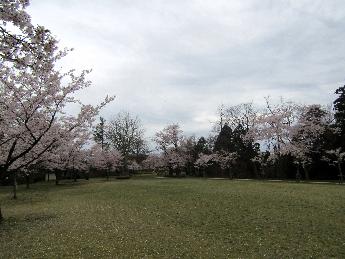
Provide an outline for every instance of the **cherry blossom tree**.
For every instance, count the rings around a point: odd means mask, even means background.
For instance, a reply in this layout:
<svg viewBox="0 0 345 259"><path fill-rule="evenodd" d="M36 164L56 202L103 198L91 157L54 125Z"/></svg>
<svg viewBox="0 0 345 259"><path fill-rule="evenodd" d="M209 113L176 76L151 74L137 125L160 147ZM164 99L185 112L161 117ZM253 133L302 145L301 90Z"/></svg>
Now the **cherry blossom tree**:
<svg viewBox="0 0 345 259"><path fill-rule="evenodd" d="M272 102L267 96L266 101L266 109L260 114L258 114L255 125L248 133L250 137L259 142L262 142L270 152L271 154L273 153L276 160L279 174L281 170L281 165L280 161L283 154L282 151L283 146L291 142L292 138L292 128L296 123L299 117L300 111L300 106L293 102L287 101L281 98L280 102L276 104L272 104Z"/></svg>
<svg viewBox="0 0 345 259"><path fill-rule="evenodd" d="M286 101L282 99L278 104L273 105L271 101L267 96L266 101L266 110L257 116L256 126L251 133L253 137L257 140L264 141L268 149L278 154L281 152L281 148L283 145L291 140L291 130L294 124L298 119L300 110L298 105L294 102Z"/></svg>
<svg viewBox="0 0 345 259"><path fill-rule="evenodd" d="M65 73L60 72L54 68L56 62L66 55L68 50L58 51L57 42L50 32L41 26L34 27L30 22L30 17L23 9L28 5L28 1L2 1L1 8L1 20L0 29L1 33L0 62L0 89L1 93L0 97L1 117L0 168L2 173L11 170L17 170L25 167L32 163L51 148L61 139L67 137L73 131L86 125L90 125L102 106L103 106L114 98L109 96L100 106L82 105L79 100L74 97L75 93L89 86L92 83L85 78L90 71L85 70L78 75L72 70ZM80 103L80 111L77 116L67 115L63 109L70 103ZM11 29L14 25L19 33L13 33Z"/></svg>
<svg viewBox="0 0 345 259"><path fill-rule="evenodd" d="M134 160L132 160L129 162L128 169L131 170L133 172L138 171L142 169L142 166Z"/></svg>
<svg viewBox="0 0 345 259"><path fill-rule="evenodd" d="M214 154L207 154L201 153L199 156L199 157L194 164L194 165L199 171L201 168L203 177L206 177L206 168L211 165L216 161L215 156Z"/></svg>
<svg viewBox="0 0 345 259"><path fill-rule="evenodd" d="M149 154L147 158L142 162L142 164L145 170L146 169L153 170L153 171L158 173L165 170L166 168L166 166L163 155L161 154Z"/></svg>
<svg viewBox="0 0 345 259"><path fill-rule="evenodd" d="M206 168L212 165L218 165L222 171L227 170L229 178L233 178L232 170L231 170L234 165L236 164L236 160L238 159L238 155L236 152L218 151L212 154L205 154L201 153L198 158L194 164L194 165L199 171L201 168L204 178L206 175Z"/></svg>
<svg viewBox="0 0 345 259"><path fill-rule="evenodd" d="M183 171L185 169L188 161L188 155L180 149L171 148L170 147L164 155L164 162L165 160L167 166L169 169L169 175L172 175L173 172L175 172L177 177L178 176L179 176L182 170Z"/></svg>
<svg viewBox="0 0 345 259"><path fill-rule="evenodd" d="M214 154L214 159L218 164L220 166L221 170L227 170L229 178L233 178L232 168L236 163L237 158L238 160L238 154L235 152L234 152L219 151Z"/></svg>
<svg viewBox="0 0 345 259"><path fill-rule="evenodd" d="M90 166L98 170L105 170L106 172L106 177L108 181L109 179L109 171L114 170L115 170L122 165L123 156L116 150L112 149L102 149L102 145L96 144L91 147L90 152L91 161L90 162Z"/></svg>
<svg viewBox="0 0 345 259"><path fill-rule="evenodd" d="M180 145L182 140L183 140L183 132L180 128L179 124L175 123L177 124L171 124L167 126L162 130L156 133L154 139L158 149L162 150L163 152L167 152L168 147L177 149Z"/></svg>
<svg viewBox="0 0 345 259"><path fill-rule="evenodd" d="M330 116L327 111L319 105L298 105L292 102L286 102L283 100L278 104L272 105L270 99L266 99L267 108L265 112L258 116L257 125L251 133L258 140L264 142L271 154L271 160L274 159L280 170L280 161L282 156L287 155L292 157L297 167L297 171L296 178L300 178L300 167L303 168L304 173L307 180L309 179L309 168L313 161L313 157L317 154L321 154L322 140L322 136L328 128Z"/></svg>
<svg viewBox="0 0 345 259"><path fill-rule="evenodd" d="M174 171L178 177L182 169L183 170L186 167L187 163L190 159L187 146L190 141L184 142L183 132L180 128L179 124L170 124L160 131L156 133L153 139L157 146L157 148L163 152L163 160L165 164L169 171L169 175L172 176Z"/></svg>
<svg viewBox="0 0 345 259"><path fill-rule="evenodd" d="M270 160L270 153L267 151L263 152L258 152L251 160L253 163L255 170L256 175L262 177L265 177L266 175L266 169L269 164ZM258 175L258 171L260 172L259 175Z"/></svg>
<svg viewBox="0 0 345 259"><path fill-rule="evenodd" d="M294 161L297 166L297 172L296 179L300 178L299 168L302 167L305 175L305 179L309 181L309 166L313 163L313 159L317 154L321 154L322 150L321 149L323 145L322 143L323 141L322 137L325 132L328 128L330 115L329 117L327 110L323 108L319 105L310 105L306 106L300 106L300 110L299 117L296 123L292 125L290 135L291 135L291 139L285 143L282 148L282 153L291 155L294 159Z"/></svg>
<svg viewBox="0 0 345 259"><path fill-rule="evenodd" d="M61 139L53 145L53 148L44 153L35 163L38 167L55 172L56 178L56 184L59 184L60 174L63 171L68 171L73 173L74 180L76 181L77 171L82 171L87 172L89 167L90 159L89 153L85 146L88 142L91 134L89 128L85 127L79 127L77 131L70 132L69 136Z"/></svg>
<svg viewBox="0 0 345 259"><path fill-rule="evenodd" d="M55 68L55 63L68 54L68 49L59 50L57 44L58 42L49 31L42 26L34 26L25 10L30 2L25 0L3 0L0 4L0 176L9 171L14 172L35 163L46 153L53 149L60 140L69 137L70 133L81 127L90 126L94 118L105 104L113 100L113 97L107 97L104 102L97 106L84 105L74 96L77 92L90 86L91 82L86 79L89 70L85 70L78 74L73 70L61 72ZM70 104L79 104L80 110L76 116L66 114L63 109Z"/></svg>

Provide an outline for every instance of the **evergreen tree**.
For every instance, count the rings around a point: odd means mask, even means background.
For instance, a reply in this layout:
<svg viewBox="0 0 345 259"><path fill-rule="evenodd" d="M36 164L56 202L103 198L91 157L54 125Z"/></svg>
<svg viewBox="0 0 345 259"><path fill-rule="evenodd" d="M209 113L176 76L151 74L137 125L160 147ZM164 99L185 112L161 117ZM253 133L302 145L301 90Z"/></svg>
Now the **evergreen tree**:
<svg viewBox="0 0 345 259"><path fill-rule="evenodd" d="M195 152L197 157L200 153L206 154L210 154L211 152L208 146L207 141L204 137L200 137L195 147Z"/></svg>
<svg viewBox="0 0 345 259"><path fill-rule="evenodd" d="M95 128L94 132L93 133L94 138L95 142L101 145L102 150L104 150L108 147L108 143L106 141L106 133L105 126L106 120L102 117L100 117L100 121Z"/></svg>
<svg viewBox="0 0 345 259"><path fill-rule="evenodd" d="M340 139L339 142L343 151L345 148L345 85L343 86L338 88L335 92L338 96L334 102L333 101L335 113L334 116L336 121L336 125L340 130L339 135Z"/></svg>
<svg viewBox="0 0 345 259"><path fill-rule="evenodd" d="M233 136L233 132L231 128L227 125L229 124L225 124L222 128L215 142L214 149L214 151L221 151L221 150L229 152L233 152L235 151L234 148L232 141Z"/></svg>

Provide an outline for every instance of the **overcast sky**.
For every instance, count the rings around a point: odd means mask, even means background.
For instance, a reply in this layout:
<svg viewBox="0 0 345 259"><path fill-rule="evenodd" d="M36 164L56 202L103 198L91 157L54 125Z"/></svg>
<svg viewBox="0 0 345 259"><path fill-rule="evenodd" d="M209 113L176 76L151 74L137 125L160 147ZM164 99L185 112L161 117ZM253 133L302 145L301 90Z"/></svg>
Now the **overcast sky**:
<svg viewBox="0 0 345 259"><path fill-rule="evenodd" d="M94 84L82 93L81 97L84 102L95 104L108 94L117 96L115 101L107 106L101 113L107 120L121 109L139 115L149 135L170 123L179 122L186 134L208 135L217 108L220 104L231 105L252 101L262 105L265 96L276 98L280 96L300 102L328 104L335 99L334 90L345 83L345 1L319 1L287 0L283 1L263 0L226 0L222 1L212 0L101 0L32 0L28 9L34 24L44 25L59 39L61 47L71 47L75 49L64 61L63 68L94 69L89 78Z"/></svg>

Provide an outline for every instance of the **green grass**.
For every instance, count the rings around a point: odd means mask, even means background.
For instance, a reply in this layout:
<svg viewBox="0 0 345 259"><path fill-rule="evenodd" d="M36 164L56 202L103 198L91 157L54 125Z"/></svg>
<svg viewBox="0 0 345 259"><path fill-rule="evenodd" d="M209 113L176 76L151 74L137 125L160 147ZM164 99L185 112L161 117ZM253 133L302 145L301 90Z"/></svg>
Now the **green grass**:
<svg viewBox="0 0 345 259"><path fill-rule="evenodd" d="M66 182L60 186L44 183L32 185L30 190L20 187L18 200L10 200L10 188L1 188L0 197L6 220L0 227L0 258L74 258L78 257L87 258L236 258L285 258L290 257L345 258L345 186L330 184L303 184L280 182L239 181L191 179L158 179L143 177L138 177L127 180L113 180L108 182L101 180L80 181L76 184Z"/></svg>

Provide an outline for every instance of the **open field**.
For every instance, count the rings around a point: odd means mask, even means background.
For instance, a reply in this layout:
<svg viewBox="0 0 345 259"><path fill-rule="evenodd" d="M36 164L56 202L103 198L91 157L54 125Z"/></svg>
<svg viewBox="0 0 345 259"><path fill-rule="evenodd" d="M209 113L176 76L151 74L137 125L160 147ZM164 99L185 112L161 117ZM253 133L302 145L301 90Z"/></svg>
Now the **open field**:
<svg viewBox="0 0 345 259"><path fill-rule="evenodd" d="M6 221L0 227L0 258L38 258L95 257L108 258L112 257L151 258L213 258L237 257L250 258L272 257L276 258L299 257L345 258L345 186L330 184L303 184L280 182L239 181L191 179L162 179L138 177L129 180L114 180L107 182L102 179L94 179L89 182L82 180L75 184L68 182L60 186L44 183L32 185L30 191L20 187L18 200L10 199L10 188L1 187L0 196Z"/></svg>

